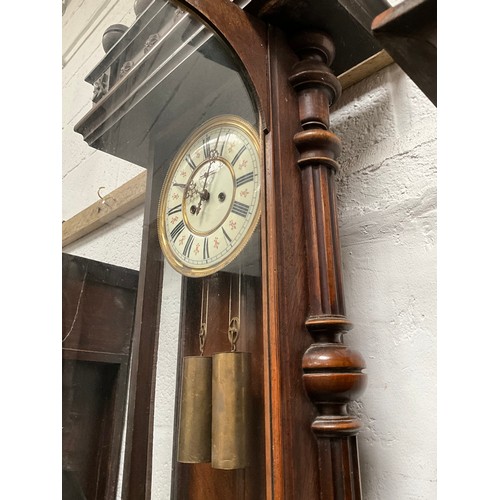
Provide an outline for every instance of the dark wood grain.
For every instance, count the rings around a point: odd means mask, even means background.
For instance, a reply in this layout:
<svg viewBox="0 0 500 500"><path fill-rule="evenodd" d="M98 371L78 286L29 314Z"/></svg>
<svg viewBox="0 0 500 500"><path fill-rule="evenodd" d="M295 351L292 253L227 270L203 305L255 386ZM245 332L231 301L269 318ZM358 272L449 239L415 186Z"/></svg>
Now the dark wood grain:
<svg viewBox="0 0 500 500"><path fill-rule="evenodd" d="M264 440L265 442L262 355L262 317L261 278L243 275L242 282L242 302L240 338L237 345L239 351L251 353L251 430L252 440L250 466L244 469L222 470L212 468L210 464L186 464L177 462L174 450L173 464L175 481L172 486L172 499L182 499L197 500L235 498L249 500L265 499L265 481ZM235 285L238 279L238 275L220 272L202 280L211 287L208 307L211 319L208 328L204 355L210 356L216 353L231 351L227 333L228 328L229 280ZM183 301L180 347L178 362L178 374L182 368L183 356L200 355L198 335L200 327L200 312L202 285L201 279L183 278L183 296L190 299ZM177 411L179 403L179 392L176 399Z"/></svg>
<svg viewBox="0 0 500 500"><path fill-rule="evenodd" d="M406 0L382 12L372 20L371 28L374 36L395 61L416 84L435 106L437 106L437 0Z"/></svg>
<svg viewBox="0 0 500 500"><path fill-rule="evenodd" d="M345 316L334 179L341 143L329 127L329 110L342 91L330 68L334 57L334 45L326 34L313 32L300 34L291 42L280 28L262 23L229 1L181 0L225 41L245 67L242 71L260 114L257 125L264 148L261 227L262 277L244 277L245 328L239 348L252 352L252 396L255 421L251 424L255 437L251 467L242 470L220 471L207 464L179 464L174 460L171 498L179 500L204 499L286 500L360 498L356 439L359 421L348 413L347 404L361 392L365 384L364 365L361 355L343 345L343 336L352 326ZM124 500L150 499L156 359L163 271L163 261L156 231L156 213L161 188L172 152L177 150L194 121L206 119L203 99L195 99L182 115L160 123L151 119L151 109L121 109L115 117L126 130L128 125L140 126L135 116L147 115L145 130L138 130L150 149L140 154L148 173L141 265L131 369L130 402L123 493ZM197 354L201 281L185 278L183 283L176 405L178 410L180 370L183 356ZM212 320L205 354L227 351L227 288L231 273L221 272L211 278L213 286L209 305ZM116 152L127 142L128 132L114 136L111 132L92 145ZM110 117L103 108L109 96L99 102L87 120L97 130ZM151 108L167 105L155 94ZM174 436L179 424L176 410Z"/></svg>
<svg viewBox="0 0 500 500"><path fill-rule="evenodd" d="M361 425L360 421L348 413L347 404L361 394L366 385L365 363L361 355L343 345L343 336L352 326L345 316L341 259L336 205L334 174L339 167L336 160L340 153L340 140L329 128L329 109L340 96L340 85L329 68L334 55L334 44L325 33L309 32L296 35L291 43L301 60L292 67L290 82L297 93L300 119L303 130L293 137L300 155L297 162L302 172L302 179L306 235L309 313L305 323L314 341L304 354L302 361L304 388L318 410L318 415L312 421L311 428L317 438L320 491L321 499L360 500L360 479L355 437ZM322 114L318 109L322 107L326 110Z"/></svg>
<svg viewBox="0 0 500 500"><path fill-rule="evenodd" d="M124 499L136 499L150 498L152 461L153 429L155 386L161 288L163 280L163 260L157 234L156 221L157 192L159 188L154 182L154 173L150 169L148 173L146 199L151 201L146 203L144 219L142 248L134 330L131 359L127 421L126 447L124 461L124 480L121 494Z"/></svg>
<svg viewBox="0 0 500 500"><path fill-rule="evenodd" d="M381 50L380 46L370 33L370 22L376 15L390 6L385 0L372 0L368 1L344 0L252 0L245 9L263 19L270 24L280 27L283 31L289 35L301 30L323 30L334 40L339 49L339 53L333 62L332 70L338 76ZM359 8L361 3L363 7Z"/></svg>
<svg viewBox="0 0 500 500"><path fill-rule="evenodd" d="M121 354L128 355L130 351L131 329L136 295L138 275L136 271L67 254L63 254L63 294L62 298L63 310L62 324L63 348L84 351ZM116 325L128 325L122 330Z"/></svg>
<svg viewBox="0 0 500 500"><path fill-rule="evenodd" d="M314 434L309 430L310 422L314 419L315 409L310 403L304 390L301 378L301 358L310 343L303 320L308 315L305 233L304 215L305 206L302 194L301 173L297 166L298 154L293 142L294 135L301 130L297 96L288 81L290 69L298 60L289 45L283 32L275 28L270 28L270 36L271 126L267 146L267 253L266 257L268 282L267 289L269 305L268 361L270 368L269 392L271 453L269 457L271 484L267 498L284 499L312 499L319 498L317 451Z"/></svg>
<svg viewBox="0 0 500 500"><path fill-rule="evenodd" d="M63 278L62 325L63 329L62 370L62 416L63 432L62 443L63 495L84 495L88 498L114 499L117 491L120 456L125 415L130 346L134 317L138 272L127 269L63 253Z"/></svg>

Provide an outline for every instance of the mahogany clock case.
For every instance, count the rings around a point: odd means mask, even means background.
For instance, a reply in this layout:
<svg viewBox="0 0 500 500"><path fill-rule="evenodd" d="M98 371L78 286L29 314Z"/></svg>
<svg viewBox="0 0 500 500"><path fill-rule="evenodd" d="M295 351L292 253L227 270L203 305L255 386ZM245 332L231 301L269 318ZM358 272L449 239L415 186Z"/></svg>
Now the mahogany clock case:
<svg viewBox="0 0 500 500"><path fill-rule="evenodd" d="M345 324L342 310L331 310L328 298L320 299L324 289L340 296L335 270L319 268L322 259L307 254L312 236L327 246L335 228L335 209L320 197L332 198L331 167L322 165L321 148L328 149L320 140L305 173L298 167L301 156L293 138L303 131L298 95L289 80L299 59L283 31L244 12L238 5L225 1L182 0L178 4L194 13L186 17L177 11L177 4L154 0L88 78L94 84L106 74L110 87L75 128L91 146L144 167L148 170L140 273L132 350L123 492L124 499L151 498L151 465L155 396L161 388L155 387L156 364L161 321L165 318L162 300L166 263L158 240L158 203L171 161L191 132L213 117L230 114L242 117L258 131L262 161L261 214L255 245L246 246L241 258L257 260L259 270L242 276L242 331L240 348L252 352L251 387L253 412L252 433L255 437L250 467L232 471L216 470L208 464L179 464L173 459L171 499L223 498L268 499L316 499L333 489L332 482L337 476L357 477L342 460L355 465L355 441L343 441L331 447L329 434L319 443L311 427L319 412L304 389L303 357L313 341L306 322L317 302L324 308L310 325L324 327L323 341L330 346L330 332ZM202 284L197 278L182 277L177 374L184 356L199 354L197 331L200 319ZM212 284L209 302L215 335L207 337L207 355L227 350L228 282L233 274L224 269L206 279ZM321 38L326 47L317 58L315 50L301 53L320 67L320 81L330 81L328 70L330 45ZM323 121L328 115L328 99L324 100L321 91L312 91L306 109ZM322 215L333 228L307 225L303 213L314 213L324 206ZM141 49L150 34L148 25L160 31L159 41L145 55ZM134 40L141 40L140 51L135 55ZM120 74L127 59L134 62ZM351 486L336 485L336 493ZM307 184L309 173L317 187ZM338 344L343 335L336 333L333 337ZM175 32L174 39L168 37L169 28ZM177 375L177 407L180 379Z"/></svg>

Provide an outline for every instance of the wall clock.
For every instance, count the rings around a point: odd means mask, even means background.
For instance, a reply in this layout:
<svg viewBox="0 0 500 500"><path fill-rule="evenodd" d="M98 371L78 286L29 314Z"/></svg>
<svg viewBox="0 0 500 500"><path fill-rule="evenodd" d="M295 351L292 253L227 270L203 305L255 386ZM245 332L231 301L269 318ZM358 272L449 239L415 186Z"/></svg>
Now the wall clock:
<svg viewBox="0 0 500 500"><path fill-rule="evenodd" d="M191 40L191 45L183 48L182 64L167 77L171 84L163 86L168 104L157 120L150 135L153 164L151 182L151 221L157 227L158 260L163 264L161 296L179 297L178 319L167 324L179 339L176 376L179 383L175 398L170 404L175 407L175 421L172 436L172 483L171 498L229 498L237 491L241 497L261 498L265 489L265 435L263 351L262 240L263 227L261 223L264 163L263 152L263 121L258 102L239 62L235 60L228 47L194 16L180 9L175 15L185 21L177 27L179 40ZM160 321L171 316L172 312L163 300L158 311ZM179 289L171 286L172 279L178 272L181 276Z"/></svg>
<svg viewBox="0 0 500 500"><path fill-rule="evenodd" d="M155 385L156 373L167 364L159 357L161 330L166 324L178 339L175 408L170 499L212 499L285 500L361 498L356 435L361 423L346 407L362 390L365 382L363 357L342 342L351 325L345 315L334 175L341 142L329 128L329 110L342 90L331 69L335 50L330 36L315 31L288 33L245 12L236 2L191 0L173 1L153 0L88 78L94 85L105 88L76 128L90 145L148 169L139 287L134 338L140 343L134 346L124 468L123 498L138 499L151 498L151 458L156 443L154 430L154 397L165 388ZM207 397L203 411L195 403L187 421L182 415L185 359L210 357L213 370L217 355L245 354L241 372L228 370L223 377L211 377L207 368L202 380L230 382L219 390L232 398ZM179 455L179 439L188 421L187 436L200 435L204 445L232 441L243 459L229 465L204 448L194 461ZM212 425L199 417L205 415L222 425ZM215 391L203 384L205 396Z"/></svg>
<svg viewBox="0 0 500 500"><path fill-rule="evenodd" d="M161 192L158 215L159 242L167 260L176 270L186 276L207 276L223 268L236 258L251 237L259 220L260 210L260 190L261 166L259 140L256 132L248 122L236 116L224 115L210 120L204 124L189 137L172 162Z"/></svg>

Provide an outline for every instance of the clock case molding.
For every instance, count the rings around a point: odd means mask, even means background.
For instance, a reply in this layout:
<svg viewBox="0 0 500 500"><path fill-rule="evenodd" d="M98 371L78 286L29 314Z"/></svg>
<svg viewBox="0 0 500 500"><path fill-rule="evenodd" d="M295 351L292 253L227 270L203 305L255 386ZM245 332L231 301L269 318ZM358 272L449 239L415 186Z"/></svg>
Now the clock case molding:
<svg viewBox="0 0 500 500"><path fill-rule="evenodd" d="M328 33L313 30L286 33L279 27L252 16L230 1L182 0L180 4L190 10L230 46L242 64L259 109L264 152L262 232L262 294L263 314L262 365L264 372L265 438L265 485L260 496L270 499L360 499L361 495L356 436L361 423L348 412L346 405L363 391L366 381L362 356L345 345L342 338L351 327L344 309L343 290L335 190L336 159L340 152L340 140L329 128L329 110L341 93L341 86L331 70L336 50ZM166 3L154 0L87 78L94 87L94 106L75 127L89 145L147 169L143 238L131 362L124 473L123 498L138 499L151 497L152 436L160 299L164 263L158 240L156 221L158 196L161 185L154 181L154 144L164 132L164 124L156 122L146 131L140 118L162 104L162 83L166 75L142 54L144 46L155 35L155 19ZM179 481L174 468L173 482Z"/></svg>

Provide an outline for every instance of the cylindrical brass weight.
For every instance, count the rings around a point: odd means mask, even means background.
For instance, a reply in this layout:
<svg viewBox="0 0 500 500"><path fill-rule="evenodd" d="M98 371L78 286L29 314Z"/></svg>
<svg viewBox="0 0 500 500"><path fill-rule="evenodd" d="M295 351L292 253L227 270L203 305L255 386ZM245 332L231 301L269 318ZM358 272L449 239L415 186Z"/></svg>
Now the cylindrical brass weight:
<svg viewBox="0 0 500 500"><path fill-rule="evenodd" d="M218 469L236 469L243 468L249 465L250 403L249 399L250 393L250 352L231 352L229 353L220 353L213 355L212 398L212 467Z"/></svg>
<svg viewBox="0 0 500 500"><path fill-rule="evenodd" d="M212 357L194 356L186 356L183 361L183 369L182 380L177 460L181 463L202 463L211 461L211 432L212 410Z"/></svg>

